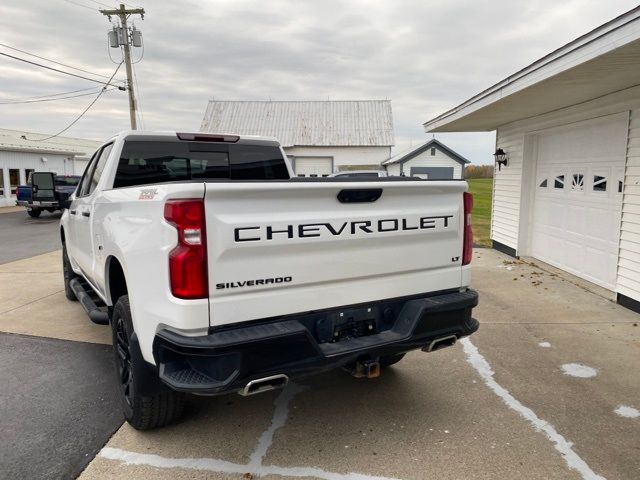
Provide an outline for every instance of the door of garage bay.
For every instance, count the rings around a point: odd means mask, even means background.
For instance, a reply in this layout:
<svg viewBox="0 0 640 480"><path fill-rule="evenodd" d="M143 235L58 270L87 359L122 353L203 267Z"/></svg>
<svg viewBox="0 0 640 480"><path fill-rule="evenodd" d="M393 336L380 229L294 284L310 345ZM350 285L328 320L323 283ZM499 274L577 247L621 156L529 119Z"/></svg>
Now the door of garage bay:
<svg viewBox="0 0 640 480"><path fill-rule="evenodd" d="M539 135L537 143L537 174L535 180L531 250L532 256L587 280L611 290L615 289L623 182L627 135L627 117L623 114L551 130Z"/></svg>
<svg viewBox="0 0 640 480"><path fill-rule="evenodd" d="M332 173L333 161L332 157L295 157L295 172L297 176L310 177L325 177Z"/></svg>

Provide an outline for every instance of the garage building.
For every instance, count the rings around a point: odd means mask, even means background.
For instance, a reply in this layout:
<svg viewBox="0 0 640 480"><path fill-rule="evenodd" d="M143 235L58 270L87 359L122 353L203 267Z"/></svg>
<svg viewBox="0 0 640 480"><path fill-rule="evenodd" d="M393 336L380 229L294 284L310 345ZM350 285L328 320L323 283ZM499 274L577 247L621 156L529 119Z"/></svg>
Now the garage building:
<svg viewBox="0 0 640 480"><path fill-rule="evenodd" d="M320 177L341 171L367 169L381 170L381 162L389 158L394 138L391 102L386 100L342 101L224 101L210 100L201 127L201 132L271 136L280 141L298 176Z"/></svg>
<svg viewBox="0 0 640 480"><path fill-rule="evenodd" d="M44 140L48 135L14 130L0 129L0 206L15 206L15 191L17 186L26 184L30 171L47 171L62 175L81 175L85 168L90 157L99 146L100 142L82 139L63 137L56 137Z"/></svg>
<svg viewBox="0 0 640 480"><path fill-rule="evenodd" d="M640 312L640 8L636 8L560 48L463 103L424 124L426 132L447 132L496 131L496 153L503 149L507 164L496 170L493 195L491 236L494 248L515 256L530 256L567 271L611 291L619 303Z"/></svg>
<svg viewBox="0 0 640 480"><path fill-rule="evenodd" d="M442 143L434 138L431 140L410 148L395 155L384 162L383 165L390 175L399 176L415 176L427 179L462 179L465 165L471 162L458 154Z"/></svg>

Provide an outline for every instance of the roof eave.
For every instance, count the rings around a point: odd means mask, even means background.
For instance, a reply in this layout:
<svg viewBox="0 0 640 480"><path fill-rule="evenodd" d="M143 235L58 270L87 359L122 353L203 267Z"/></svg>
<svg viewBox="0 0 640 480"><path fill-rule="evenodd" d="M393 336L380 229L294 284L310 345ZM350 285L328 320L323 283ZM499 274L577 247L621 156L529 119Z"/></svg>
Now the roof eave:
<svg viewBox="0 0 640 480"><path fill-rule="evenodd" d="M63 151L51 149L41 149L30 147L4 146L0 146L0 151L24 152L25 153L36 153L62 155L78 157L79 156L86 156L86 153L75 152L67 151Z"/></svg>
<svg viewBox="0 0 640 480"><path fill-rule="evenodd" d="M562 72L605 54L640 38L640 6L639 6L602 25L554 51L474 96L459 105L424 123L423 127L426 132L463 131L461 129L451 128L451 124L487 106ZM464 131L489 131L494 130L500 125L496 124L484 124L474 128L467 126Z"/></svg>

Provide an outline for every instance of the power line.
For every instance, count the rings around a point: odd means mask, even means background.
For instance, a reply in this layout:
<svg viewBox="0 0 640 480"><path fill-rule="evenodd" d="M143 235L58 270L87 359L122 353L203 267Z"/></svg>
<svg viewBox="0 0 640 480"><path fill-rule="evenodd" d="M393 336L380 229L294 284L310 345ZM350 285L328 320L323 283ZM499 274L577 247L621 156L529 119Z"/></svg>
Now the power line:
<svg viewBox="0 0 640 480"><path fill-rule="evenodd" d="M94 0L88 0L97 5L98 5L109 8L112 8L112 5L110 5Z"/></svg>
<svg viewBox="0 0 640 480"><path fill-rule="evenodd" d="M99 77L108 78L108 75L104 75L96 73L80 68L76 67L53 60L24 50L19 49L3 43L0 43L0 46L22 53L33 57L53 63L61 66L93 75Z"/></svg>
<svg viewBox="0 0 640 480"><path fill-rule="evenodd" d="M4 102L0 102L0 105L5 105L26 104L35 103L48 102L67 99L87 96L96 94L95 90L93 92L78 94L74 95L64 96L53 98L38 99L21 101ZM109 91L116 90L116 88L109 88L104 90Z"/></svg>
<svg viewBox="0 0 640 480"><path fill-rule="evenodd" d="M66 131L70 128L82 118L86 113L98 100L105 92L108 84L104 85L101 90L92 102L83 110L81 114L66 127L57 133L53 135L40 139L28 139L34 141L44 141L58 136ZM109 80L109 82L111 81L118 71L123 62L121 62L117 67Z"/></svg>
<svg viewBox="0 0 640 480"><path fill-rule="evenodd" d="M86 5L72 1L73 0L62 0L64 1L70 4L71 4L88 9L92 11L95 11L95 9Z"/></svg>
<svg viewBox="0 0 640 480"><path fill-rule="evenodd" d="M37 66L60 73L79 78L104 85L112 85L118 88L124 88L110 83L111 78L107 83L87 77L62 70L52 67L44 65L34 62L15 56L2 52L0 52L0 55L4 56L20 61ZM120 79L118 82L122 82Z"/></svg>
<svg viewBox="0 0 640 480"><path fill-rule="evenodd" d="M93 86L88 88L80 89L69 91L52 94L48 94L44 95L14 98L7 98L0 100L8 103L11 102L18 102L53 97L68 95L80 92L85 92L90 90L94 91L97 87Z"/></svg>

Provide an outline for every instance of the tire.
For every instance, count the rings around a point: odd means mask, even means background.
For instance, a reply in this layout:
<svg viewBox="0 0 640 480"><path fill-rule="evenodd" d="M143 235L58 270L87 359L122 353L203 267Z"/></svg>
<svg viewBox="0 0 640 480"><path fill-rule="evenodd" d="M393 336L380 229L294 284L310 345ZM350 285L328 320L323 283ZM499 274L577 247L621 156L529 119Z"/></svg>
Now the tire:
<svg viewBox="0 0 640 480"><path fill-rule="evenodd" d="M397 354L386 356L380 357L379 362L381 368L386 368L391 366L399 362L403 359L406 354L407 353L399 353L401 354Z"/></svg>
<svg viewBox="0 0 640 480"><path fill-rule="evenodd" d="M42 212L42 210L41 209L37 209L31 208L33 209L27 209L27 213L30 217L34 218L38 218Z"/></svg>
<svg viewBox="0 0 640 480"><path fill-rule="evenodd" d="M161 382L156 372L146 363L141 354L138 345L132 322L128 296L124 295L119 298L115 305L111 320L114 355L118 385L123 411L126 421L134 428L138 430L147 430L165 426L179 419L182 414L184 407L185 394L171 390Z"/></svg>
<svg viewBox="0 0 640 480"><path fill-rule="evenodd" d="M68 300L73 301L77 301L77 297L71 288L69 284L72 279L79 277L73 270L69 259L67 253L65 244L63 244L62 255L63 269L64 285L65 295Z"/></svg>

